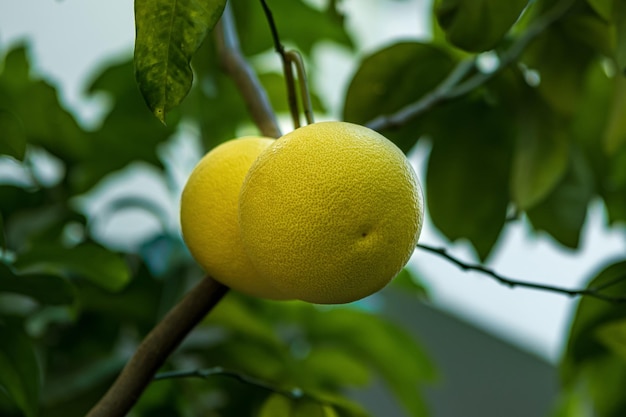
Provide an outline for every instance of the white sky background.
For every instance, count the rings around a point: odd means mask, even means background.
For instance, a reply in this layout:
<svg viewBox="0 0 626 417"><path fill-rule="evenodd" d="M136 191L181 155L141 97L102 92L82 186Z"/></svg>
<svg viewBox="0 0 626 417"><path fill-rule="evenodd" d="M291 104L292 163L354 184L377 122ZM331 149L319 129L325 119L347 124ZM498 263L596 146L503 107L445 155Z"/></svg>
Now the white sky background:
<svg viewBox="0 0 626 417"><path fill-rule="evenodd" d="M96 98L88 99L81 94L85 83L101 65L112 59L126 57L132 50L134 35L132 0L0 0L0 49L4 50L22 39L29 38L36 73L62 86L62 99L86 121L97 118L102 102ZM561 351L574 302L562 295L533 290L509 289L480 274L462 272L448 262L430 254L418 250L410 263L427 283L436 304L470 321L552 361L556 361ZM596 203L592 209L584 232L581 252L562 250L549 238L532 236L527 222L515 222L503 235L489 266L507 277L578 288L601 266L626 252L625 230L607 232L605 228L604 208ZM366 53L395 40L427 36L427 0L384 1L380 0L344 0L350 17L350 27L359 36L359 47ZM336 111L355 62L341 48L327 45L315 51L315 72L310 75L327 97L331 108ZM132 174L114 188L100 187L98 192L100 196L145 194L159 202L171 213L172 222L177 223L177 202L173 202L162 177L153 171L135 166L129 170ZM114 236L131 229L135 238L143 238L159 225L155 222L143 219L142 227L137 227L138 215L130 213L102 227L104 232ZM199 156L194 146L180 141L167 149L180 162L176 177L181 182ZM471 253L464 244L449 245L427 220L420 242L435 246L448 246L456 256L471 261ZM423 174L428 145L421 145L411 157L419 174ZM89 206L96 211L101 206Z"/></svg>

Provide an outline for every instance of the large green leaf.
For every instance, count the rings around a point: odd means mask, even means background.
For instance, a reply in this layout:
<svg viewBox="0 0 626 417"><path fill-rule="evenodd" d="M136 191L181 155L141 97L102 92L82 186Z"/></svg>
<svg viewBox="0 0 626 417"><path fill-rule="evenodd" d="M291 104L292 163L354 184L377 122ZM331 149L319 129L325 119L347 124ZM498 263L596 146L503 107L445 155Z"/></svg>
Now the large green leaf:
<svg viewBox="0 0 626 417"><path fill-rule="evenodd" d="M55 88L43 81L31 79L26 47L19 46L7 53L4 62L4 66L0 75L0 112L9 112L11 121L3 120L13 127L7 127L15 135L23 135L28 143L42 146L51 153L70 163L80 159L85 155L89 148L88 135L79 126L71 114L65 110L59 102ZM23 145L16 143L18 155ZM15 139L21 143L23 139Z"/></svg>
<svg viewBox="0 0 626 417"><path fill-rule="evenodd" d="M563 178L544 200L526 212L534 228L546 231L560 243L571 248L577 248L579 243L580 235L586 216L588 205L594 192L593 176L582 153L574 148L570 153L568 170Z"/></svg>
<svg viewBox="0 0 626 417"><path fill-rule="evenodd" d="M158 119L164 122L167 111L180 104L191 88L193 75L190 63L192 57L204 39L207 33L218 22L227 0L135 0L135 20L136 26L135 59L136 75L139 87L148 105Z"/></svg>
<svg viewBox="0 0 626 417"><path fill-rule="evenodd" d="M456 103L437 116L436 129L433 134L433 145L427 168L426 187L426 199L433 224L451 240L467 239L472 243L481 259L486 259L497 240L505 221L509 199L509 182L513 143L513 115L503 107L495 107L477 100Z"/></svg>
<svg viewBox="0 0 626 417"><path fill-rule="evenodd" d="M34 348L31 341L22 330L17 323L7 323L0 319L0 375L0 389L5 391L26 417L34 417L38 414L40 391L40 371Z"/></svg>
<svg viewBox="0 0 626 417"><path fill-rule="evenodd" d="M429 358L413 337L395 325L374 315L348 308L341 308L328 311L323 314L308 316L307 321L307 329L312 345L319 344L343 350L369 366L381 375L391 391L410 414L414 416L422 416L427 414L426 405L419 391L419 386L435 377L436 372Z"/></svg>
<svg viewBox="0 0 626 417"><path fill-rule="evenodd" d="M623 324L626 319L626 311L621 304L608 302L591 297L585 297L580 300L570 331L567 345L561 365L561 371L565 385L569 390L581 386L592 400L596 414L600 417L620 417L626 410L626 399L623 394L623 388L626 383L626 361L622 355L623 331ZM626 296L626 261L620 261L609 265L601 271L589 282L588 287L609 296Z"/></svg>
<svg viewBox="0 0 626 417"><path fill-rule="evenodd" d="M71 303L74 299L75 292L73 286L65 279L57 275L40 273L21 274L17 274L4 264L0 263L0 292L7 292L24 295L30 297L43 304L48 304L55 305Z"/></svg>
<svg viewBox="0 0 626 417"><path fill-rule="evenodd" d="M527 99L519 109L520 119L518 123L518 136L513 161L511 183L512 199L521 210L527 210L543 199L557 184L567 170L569 151L569 144L566 127L552 111L539 99Z"/></svg>
<svg viewBox="0 0 626 417"><path fill-rule="evenodd" d="M131 277L129 268L126 262L118 255L101 246L87 243L75 247L67 248L57 244L39 244L27 252L20 254L16 260L15 267L26 272L39 271L37 272L49 271L76 276L88 280L109 291L119 291L127 285Z"/></svg>
<svg viewBox="0 0 626 417"><path fill-rule="evenodd" d="M99 128L91 133L89 152L71 174L71 185L76 193L85 192L108 174L123 168L132 162L143 161L160 168L161 164L157 153L158 145L167 140L175 132L177 118L170 117L166 128L154 118L146 108L137 89L133 74L133 65L131 59L109 66L96 75L86 91L90 94L106 94L114 105L105 116Z"/></svg>
<svg viewBox="0 0 626 417"><path fill-rule="evenodd" d="M540 80L537 90L552 107L564 115L572 115L580 104L583 93L584 83L588 67L599 52L609 53L607 36L608 27L600 18L586 11L577 9L541 33L526 49L521 60L524 64L538 72ZM542 18L539 13L537 18Z"/></svg>
<svg viewBox="0 0 626 417"><path fill-rule="evenodd" d="M338 417L337 413L332 406L325 404L321 404L308 399L292 399L280 394L271 394L264 403L259 413L258 417L274 417L279 416L302 417Z"/></svg>
<svg viewBox="0 0 626 417"><path fill-rule="evenodd" d="M384 48L365 58L353 78L347 92L343 112L344 120L360 124L364 124L380 116L390 115L421 98L435 88L448 74L454 66L454 61L448 53L433 45L416 42L401 42ZM424 128L420 120L414 120L396 130L383 132L405 152L409 151L417 141Z"/></svg>
<svg viewBox="0 0 626 417"><path fill-rule="evenodd" d="M5 154L13 157L19 160L23 160L25 153L27 139L23 128L18 118L11 113L8 109L0 109L0 138L3 138L0 142L0 155Z"/></svg>
<svg viewBox="0 0 626 417"><path fill-rule="evenodd" d="M435 4L435 12L439 25L443 28L450 43L464 50L475 52L485 51L496 46L517 20L527 4L529 0L513 0L509 1L493 0L438 0Z"/></svg>

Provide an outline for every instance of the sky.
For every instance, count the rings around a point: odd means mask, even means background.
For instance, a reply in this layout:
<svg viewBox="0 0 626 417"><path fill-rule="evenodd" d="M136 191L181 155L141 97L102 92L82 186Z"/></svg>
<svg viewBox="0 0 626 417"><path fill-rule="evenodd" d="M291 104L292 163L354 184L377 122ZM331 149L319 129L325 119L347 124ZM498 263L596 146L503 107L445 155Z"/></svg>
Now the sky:
<svg viewBox="0 0 626 417"><path fill-rule="evenodd" d="M30 42L35 72L61 87L61 99L86 123L97 119L103 108L101 100L81 94L89 79L103 63L130 56L134 39L132 0L0 0L0 51L26 38ZM417 250L409 265L426 284L435 305L555 363L562 349L575 301L560 294L502 286L484 275L464 272L437 256ZM604 209L599 202L592 206L583 233L582 248L576 252L560 248L549 236L533 234L527 221L516 222L506 229L488 266L507 277L579 289L601 266L626 253L625 230L607 230ZM427 0L384 1L380 0L344 0L349 17L349 27L357 37L359 47L364 54L399 39L428 37ZM158 172L140 166L133 166L121 174L115 174L96 190L93 201L84 203L89 211L102 210L104 200L113 196L143 193L161 204L175 223L178 219L176 202L171 201L171 192ZM324 45L315 51L316 72L309 77L322 91L331 110L338 110L346 84L355 68L355 62L344 49L331 45ZM116 220L99 226L103 235L118 236L132 226L134 239L143 239L159 226L155 221L137 218L137 213L129 213ZM199 157L197 144L179 141L162 151L178 163L175 174L179 187ZM465 243L451 244L436 231L427 216L420 242L433 246L445 246L456 256L472 263L472 252ZM409 156L419 176L424 177L425 160L429 151L427 143L423 143Z"/></svg>

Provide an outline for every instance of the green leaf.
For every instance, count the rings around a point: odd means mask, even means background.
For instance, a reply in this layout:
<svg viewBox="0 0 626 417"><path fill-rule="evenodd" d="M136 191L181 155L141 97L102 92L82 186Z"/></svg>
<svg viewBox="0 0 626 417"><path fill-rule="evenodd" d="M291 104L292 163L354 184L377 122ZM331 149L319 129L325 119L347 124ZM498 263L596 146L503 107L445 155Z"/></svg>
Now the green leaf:
<svg viewBox="0 0 626 417"><path fill-rule="evenodd" d="M626 77L618 75L613 78L613 95L611 105L610 113L607 121L604 147L607 153L614 155L619 149L626 145L626 117L623 116L626 114Z"/></svg>
<svg viewBox="0 0 626 417"><path fill-rule="evenodd" d="M68 304L74 301L75 293L73 286L65 279L56 275L40 273L21 274L17 274L6 265L0 263L0 292L7 292L24 295L30 297L43 304L57 305Z"/></svg>
<svg viewBox="0 0 626 417"><path fill-rule="evenodd" d="M534 40L526 49L522 57L521 61L530 68L537 71L540 77L540 82L536 89L552 107L563 115L572 115L580 104L583 92L584 82L589 65L597 54L598 49L605 50L604 40L606 27L602 22L581 14L570 14L568 19L564 19L552 25ZM580 26L585 26L585 30L581 30Z"/></svg>
<svg viewBox="0 0 626 417"><path fill-rule="evenodd" d="M131 278L129 267L121 257L105 248L94 244L87 243L82 245L70 248L52 244L41 244L24 253L18 255L15 265L16 269L26 272L39 271L37 272L48 271L75 276L88 280L107 290L114 292L119 291L127 285Z"/></svg>
<svg viewBox="0 0 626 417"><path fill-rule="evenodd" d="M596 334L597 338L614 354L626 362L626 320L616 320L604 324L597 329Z"/></svg>
<svg viewBox="0 0 626 417"><path fill-rule="evenodd" d="M509 199L509 182L512 153L513 117L504 106L492 106L482 101L473 100L454 103L446 108L444 112L437 114L433 136L433 147L428 161L426 181L426 199L433 224L451 241L465 238L471 242L482 261L487 258L498 238L505 221Z"/></svg>
<svg viewBox="0 0 626 417"><path fill-rule="evenodd" d="M350 83L346 96L343 112L343 119L358 124L364 124L378 117L393 114L402 108L416 101L434 89L448 74L454 66L454 61L447 52L433 45L416 42L401 42L384 48L365 58ZM409 151L417 141L424 128L421 120L415 120L395 131L393 130L382 132L405 152Z"/></svg>
<svg viewBox="0 0 626 417"><path fill-rule="evenodd" d="M13 157L19 160L23 160L26 149L26 136L22 125L17 117L7 110L0 108L0 136L2 139L0 142L0 154L5 154Z"/></svg>
<svg viewBox="0 0 626 417"><path fill-rule="evenodd" d="M529 0L514 0L505 2L498 0L438 0L435 4L435 12L439 25L443 28L450 43L466 51L477 52L488 50L496 46L517 20L527 4Z"/></svg>
<svg viewBox="0 0 626 417"><path fill-rule="evenodd" d="M626 383L626 362L622 356L624 323L626 319L626 311L621 304L608 302L592 297L582 297L579 302L571 327L565 351L560 367L562 378L566 389L584 389L583 393L592 399L596 415L600 417L620 417L626 410L626 398L623 394L623 388ZM607 266L596 274L586 287L609 296L626 296L626 260L621 260Z"/></svg>
<svg viewBox="0 0 626 417"><path fill-rule="evenodd" d="M579 243L580 235L586 216L588 205L593 195L594 190L593 177L587 162L580 151L573 149L570 153L568 170L560 182L544 200L526 212L535 229L546 231L560 243L570 248L577 248Z"/></svg>
<svg viewBox="0 0 626 417"><path fill-rule="evenodd" d="M527 210L543 199L557 184L566 172L569 154L569 145L565 127L544 103L537 99L526 101L520 109L520 119L518 123L518 136L513 160L511 181L512 199L521 210Z"/></svg>
<svg viewBox="0 0 626 417"><path fill-rule="evenodd" d="M610 350L597 335L598 330L608 323L626 320L626 312L620 304L611 303L591 297L583 297L579 303L571 327L563 361L561 367L565 382L572 383L583 370L586 363L610 354ZM611 296L622 296L626 294L626 260L610 264L597 273L587 286L587 288L603 288L602 293Z"/></svg>
<svg viewBox="0 0 626 417"><path fill-rule="evenodd" d="M190 65L191 58L204 39L207 33L218 22L227 0L212 0L208 1L192 0L135 0L136 41L135 46L135 59L136 75L139 87L149 107L158 119L165 123L166 113L182 101L191 88L193 75Z"/></svg>
<svg viewBox="0 0 626 417"><path fill-rule="evenodd" d="M411 415L421 416L426 414L426 405L419 391L419 384L434 379L436 372L427 355L411 335L392 323L374 315L347 308L337 308L309 318L308 329L313 346L319 343L328 346L332 346L345 351L367 364L379 373L400 402Z"/></svg>
<svg viewBox="0 0 626 417"><path fill-rule="evenodd" d="M405 268L392 280L391 285L392 288L397 288L414 295L421 299L428 299L428 289L424 285L408 268Z"/></svg>
<svg viewBox="0 0 626 417"><path fill-rule="evenodd" d="M258 415L260 417L280 417L284 416L295 417L340 417L332 406L307 399L292 399L282 394L274 393L268 397L266 401L264 402Z"/></svg>
<svg viewBox="0 0 626 417"><path fill-rule="evenodd" d="M34 417L38 414L40 391L40 371L34 348L30 340L17 324L0 321L0 370L0 389L4 390L24 414L28 417Z"/></svg>
<svg viewBox="0 0 626 417"><path fill-rule="evenodd" d="M353 42L340 16L315 9L308 2L300 0L272 0L267 2L271 10L282 42L288 45L292 44L305 55L309 55L314 45L320 42L329 40L342 45L352 48ZM242 50L247 55L255 55L275 48L267 20L259 2L236 2L231 2L234 13Z"/></svg>
<svg viewBox="0 0 626 417"><path fill-rule="evenodd" d="M352 356L348 352L329 347L319 346L314 349L303 359L302 364L304 367L303 373L311 375L322 384L332 386L364 386L370 381L370 371L367 365Z"/></svg>
<svg viewBox="0 0 626 417"><path fill-rule="evenodd" d="M17 126L21 127L28 143L41 146L54 155L59 157L68 163L78 160L85 155L89 147L88 135L81 129L73 117L59 102L55 88L44 81L32 80L29 73L29 67L26 48L22 46L9 51L5 58L4 67L0 75L0 110L9 111Z"/></svg>

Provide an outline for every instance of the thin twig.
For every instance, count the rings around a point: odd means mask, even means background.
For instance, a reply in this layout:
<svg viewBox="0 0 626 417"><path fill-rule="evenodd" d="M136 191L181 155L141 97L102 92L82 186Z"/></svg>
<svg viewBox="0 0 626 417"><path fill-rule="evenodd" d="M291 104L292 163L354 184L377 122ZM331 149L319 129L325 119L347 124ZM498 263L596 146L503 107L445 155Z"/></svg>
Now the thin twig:
<svg viewBox="0 0 626 417"><path fill-rule="evenodd" d="M295 85L295 81L292 64L288 54L280 40L277 27L271 10L265 0L260 0L271 31L275 50L280 56L283 66L283 70L285 77L288 104L292 118L294 128L298 128L300 125L300 117Z"/></svg>
<svg viewBox="0 0 626 417"><path fill-rule="evenodd" d="M207 379L213 376L223 376L231 378L252 386L271 392L278 393L295 400L310 396L300 388L284 389L262 380L236 371L217 366L212 368L204 369L199 369L184 371L174 371L159 373L154 378L155 381L168 379L181 378L196 378Z"/></svg>
<svg viewBox="0 0 626 417"><path fill-rule="evenodd" d="M251 116L263 135L276 138L281 136L281 132L268 97L257 76L244 57L241 51L230 4L228 2L221 19L215 27L215 33L218 52L222 65L237 85Z"/></svg>
<svg viewBox="0 0 626 417"><path fill-rule="evenodd" d="M613 296L601 293L600 291L618 283L626 280L626 275L620 277L610 282L597 287L578 289L573 289L545 284L518 280L506 277L499 274L493 270L480 264L473 264L467 263L453 256L444 248L438 248L423 244L417 244L418 248L437 255L454 264L464 271L475 271L491 277L500 283L509 287L518 287L534 289L558 293L566 295L570 297L587 296L614 303L626 303L626 296Z"/></svg>
<svg viewBox="0 0 626 417"><path fill-rule="evenodd" d="M475 58L464 59L454 68L446 79L433 90L425 95L417 101L404 107L394 114L380 116L367 123L366 126L374 130L394 129L402 126L439 104L465 95L486 83L510 65L515 62L530 43L567 12L574 3L574 0L563 0L543 15L534 21L525 31L506 51L499 56L499 66L491 72L475 72L473 76L468 77L475 67Z"/></svg>
<svg viewBox="0 0 626 417"><path fill-rule="evenodd" d="M207 276L188 293L154 328L143 340L132 357L107 392L89 412L86 417L122 417L126 415L139 398L141 394L152 380L155 373L163 364L167 358L187 335L221 299L227 292L228 288Z"/></svg>

